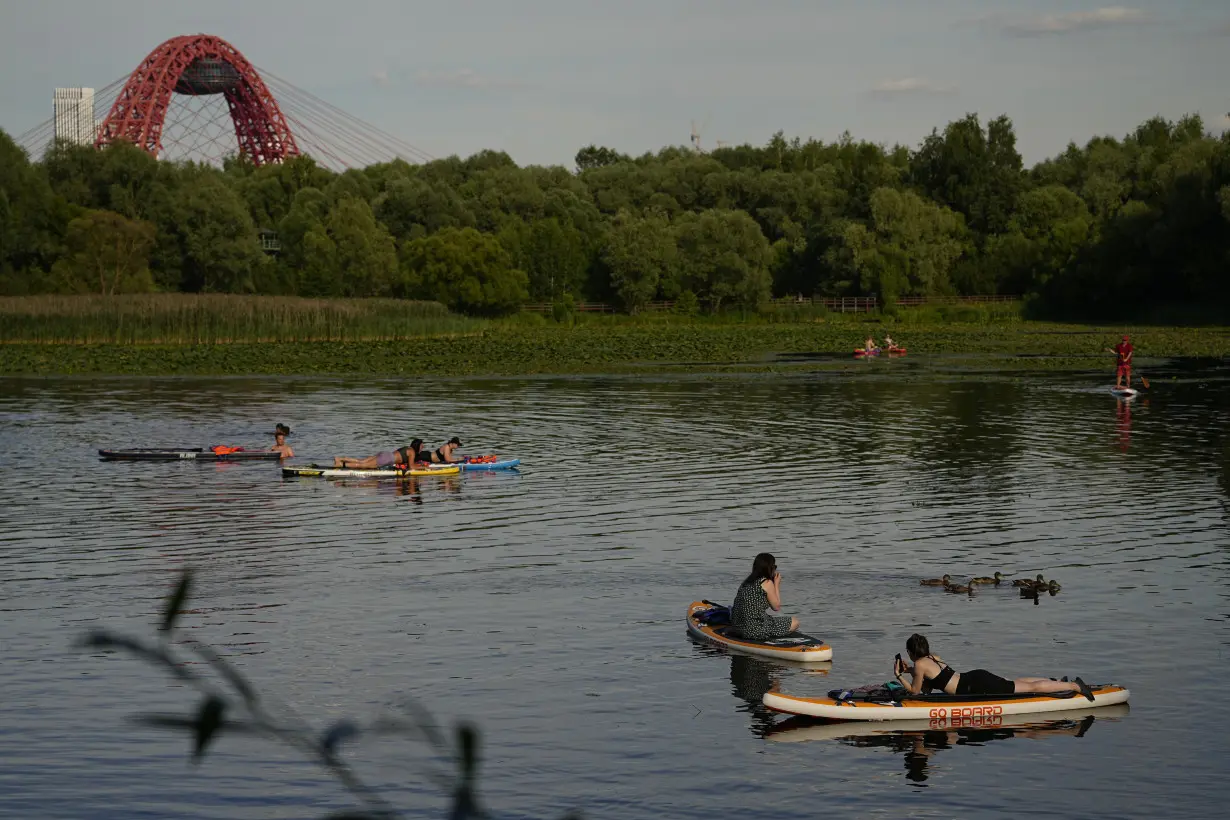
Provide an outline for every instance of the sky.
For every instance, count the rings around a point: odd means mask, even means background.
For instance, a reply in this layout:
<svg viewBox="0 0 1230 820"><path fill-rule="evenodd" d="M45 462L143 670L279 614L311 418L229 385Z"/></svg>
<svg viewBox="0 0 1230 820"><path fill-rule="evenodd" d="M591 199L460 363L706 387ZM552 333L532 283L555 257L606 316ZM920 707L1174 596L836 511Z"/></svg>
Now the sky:
<svg viewBox="0 0 1230 820"><path fill-rule="evenodd" d="M1230 0L1138 0L1122 6L1064 0L453 0L426 3L413 0L194 0L0 0L0 128L15 136L50 118L54 87L102 87L127 75L157 44L176 35L208 32L229 41L255 64L435 157L492 149L506 151L520 164L571 164L579 147L595 143L633 154L688 143L694 121L706 149L721 142L764 144L775 132L833 142L847 131L855 138L914 147L933 130L974 111L985 121L1004 113L1012 119L1027 166L1098 135L1124 136L1149 117L1200 113L1213 133L1230 128Z"/></svg>

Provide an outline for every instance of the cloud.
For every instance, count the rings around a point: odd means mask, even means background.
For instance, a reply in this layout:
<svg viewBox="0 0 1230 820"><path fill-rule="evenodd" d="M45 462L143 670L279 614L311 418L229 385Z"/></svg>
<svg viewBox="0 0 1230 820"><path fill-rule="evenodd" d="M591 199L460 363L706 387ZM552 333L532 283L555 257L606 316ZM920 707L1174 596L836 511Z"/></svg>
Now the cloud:
<svg viewBox="0 0 1230 820"><path fill-rule="evenodd" d="M871 95L880 96L922 95L933 94L949 94L955 92L955 88L946 86L939 86L924 78L916 77L909 77L898 79L881 81L871 88Z"/></svg>
<svg viewBox="0 0 1230 820"><path fill-rule="evenodd" d="M381 69L376 71L372 75L372 79L375 84L386 88L390 83L389 73L387 69Z"/></svg>
<svg viewBox="0 0 1230 820"><path fill-rule="evenodd" d="M424 87L466 89L480 89L513 88L518 87L522 84L512 79L481 75L470 69L462 69L454 71L434 72L422 71L415 75L415 83Z"/></svg>
<svg viewBox="0 0 1230 820"><path fill-rule="evenodd" d="M1007 22L1003 27L1008 34L1021 37L1061 34L1150 22L1149 16L1142 10L1116 6L1099 8L1095 10L1044 15L1040 17Z"/></svg>

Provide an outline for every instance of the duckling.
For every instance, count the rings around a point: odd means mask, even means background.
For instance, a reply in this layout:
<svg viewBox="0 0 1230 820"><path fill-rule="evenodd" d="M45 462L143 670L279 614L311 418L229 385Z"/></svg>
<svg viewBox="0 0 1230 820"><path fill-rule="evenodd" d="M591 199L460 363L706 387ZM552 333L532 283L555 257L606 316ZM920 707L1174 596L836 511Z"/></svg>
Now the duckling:
<svg viewBox="0 0 1230 820"><path fill-rule="evenodd" d="M920 581L920 585L933 586L946 586L949 584L951 576L946 574L940 579L925 579Z"/></svg>
<svg viewBox="0 0 1230 820"><path fill-rule="evenodd" d="M972 593L973 589L970 585L949 584L945 584L945 591L952 593Z"/></svg>
<svg viewBox="0 0 1230 820"><path fill-rule="evenodd" d="M1046 588L1050 595L1053 596L1058 593L1061 589L1061 585L1056 580L1052 580L1047 584Z"/></svg>
<svg viewBox="0 0 1230 820"><path fill-rule="evenodd" d="M1032 579L1016 579L1012 582L1014 587L1032 587L1044 582L1044 577L1041 573L1037 575L1036 580Z"/></svg>
<svg viewBox="0 0 1230 820"><path fill-rule="evenodd" d="M994 572L994 577L988 577L984 576L972 578L970 581L970 585L981 584L993 584L997 586L1000 584L1003 579L1002 573L998 572Z"/></svg>

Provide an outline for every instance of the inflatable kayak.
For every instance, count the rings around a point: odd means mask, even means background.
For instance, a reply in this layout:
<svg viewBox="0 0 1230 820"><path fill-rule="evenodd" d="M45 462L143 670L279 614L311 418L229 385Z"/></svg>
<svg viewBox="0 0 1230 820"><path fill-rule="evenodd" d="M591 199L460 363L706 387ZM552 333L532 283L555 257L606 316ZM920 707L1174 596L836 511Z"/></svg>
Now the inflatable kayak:
<svg viewBox="0 0 1230 820"><path fill-rule="evenodd" d="M103 460L148 461L166 461L189 460L213 462L218 461L252 461L279 460L282 456L278 452L259 450L246 450L222 451L216 452L211 449L199 448L133 448L115 450L99 449L98 453Z"/></svg>
<svg viewBox="0 0 1230 820"><path fill-rule="evenodd" d="M695 601L690 604L687 613L687 630L692 636L727 648L758 656L798 662L829 661L832 657L832 647L820 639L796 631L784 637L765 641L751 640L732 634L727 607L707 601Z"/></svg>
<svg viewBox="0 0 1230 820"><path fill-rule="evenodd" d="M874 348L869 351L863 348L856 348L853 354L857 357L875 356L878 355L882 352L882 348Z"/></svg>
<svg viewBox="0 0 1230 820"><path fill-rule="evenodd" d="M1061 731L1070 728L1091 717L1102 719L1121 719L1131 713L1127 703L1099 707L1086 701L1086 708L1074 709L1058 714L980 715L948 715L929 719L874 722L824 721L798 716L788 718L767 729L764 734L766 740L780 742L826 741L938 731L1027 729L1033 731Z"/></svg>
<svg viewBox="0 0 1230 820"><path fill-rule="evenodd" d="M281 473L286 477L362 478L391 478L448 475L455 475L461 472L459 464L440 464L429 466L425 465L417 466L408 469L382 468L365 469L322 467L317 465L299 466L284 466Z"/></svg>
<svg viewBox="0 0 1230 820"><path fill-rule="evenodd" d="M898 701L887 697L877 699L832 689L824 698L812 698L769 692L763 696L763 705L772 710L793 715L849 721L892 721L944 719L950 721L955 719L1069 711L1127 703L1130 692L1119 685L1090 685L1095 698L1092 702L1079 693L987 695L906 695Z"/></svg>
<svg viewBox="0 0 1230 820"><path fill-rule="evenodd" d="M461 469L466 471L503 470L517 468L520 463L520 459L511 458L505 459L499 459L493 456L488 458L491 460L472 460L468 459L460 464Z"/></svg>

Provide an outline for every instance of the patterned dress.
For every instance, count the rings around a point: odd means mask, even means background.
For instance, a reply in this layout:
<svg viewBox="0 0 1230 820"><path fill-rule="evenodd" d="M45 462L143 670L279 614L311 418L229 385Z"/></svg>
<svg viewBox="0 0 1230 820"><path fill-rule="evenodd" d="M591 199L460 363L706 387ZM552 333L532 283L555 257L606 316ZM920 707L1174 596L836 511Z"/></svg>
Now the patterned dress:
<svg viewBox="0 0 1230 820"><path fill-rule="evenodd" d="M760 581L742 584L738 590L731 611L731 620L734 630L743 637L750 640L763 641L783 637L790 634L792 617L788 616L771 616L766 613L769 607L769 601Z"/></svg>

